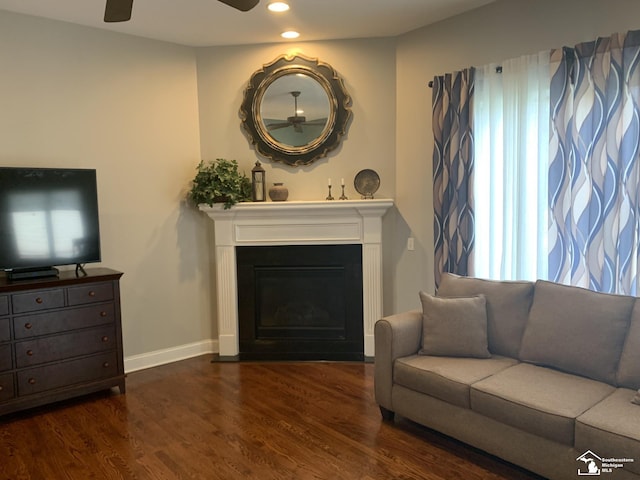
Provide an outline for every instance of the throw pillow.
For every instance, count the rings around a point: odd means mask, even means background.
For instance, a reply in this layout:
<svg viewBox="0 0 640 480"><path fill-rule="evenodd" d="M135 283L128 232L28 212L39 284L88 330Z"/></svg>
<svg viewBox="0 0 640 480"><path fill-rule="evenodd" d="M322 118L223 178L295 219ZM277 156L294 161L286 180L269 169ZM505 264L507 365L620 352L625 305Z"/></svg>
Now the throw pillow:
<svg viewBox="0 0 640 480"><path fill-rule="evenodd" d="M491 354L488 349L486 299L484 295L450 298L436 297L420 291L420 297L423 309L423 332L422 347L418 354L425 355L463 357L490 358Z"/></svg>
<svg viewBox="0 0 640 480"><path fill-rule="evenodd" d="M443 297L466 297L481 294L486 295L487 322L489 349L494 354L516 358L518 353L533 297L534 287L533 282L525 281L501 281L462 276L444 272L436 296Z"/></svg>
<svg viewBox="0 0 640 480"><path fill-rule="evenodd" d="M639 405L640 405L640 389L639 389L632 400L632 403Z"/></svg>

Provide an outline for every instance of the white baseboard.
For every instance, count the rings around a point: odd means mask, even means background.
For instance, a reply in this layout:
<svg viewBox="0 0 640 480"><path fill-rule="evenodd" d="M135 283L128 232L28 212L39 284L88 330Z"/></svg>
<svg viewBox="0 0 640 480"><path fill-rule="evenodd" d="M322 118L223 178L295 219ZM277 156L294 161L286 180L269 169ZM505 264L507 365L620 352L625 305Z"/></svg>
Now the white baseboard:
<svg viewBox="0 0 640 480"><path fill-rule="evenodd" d="M124 358L124 367L125 373L130 373L135 371L166 364L206 354L218 353L219 349L218 340L212 339L193 343L131 356Z"/></svg>

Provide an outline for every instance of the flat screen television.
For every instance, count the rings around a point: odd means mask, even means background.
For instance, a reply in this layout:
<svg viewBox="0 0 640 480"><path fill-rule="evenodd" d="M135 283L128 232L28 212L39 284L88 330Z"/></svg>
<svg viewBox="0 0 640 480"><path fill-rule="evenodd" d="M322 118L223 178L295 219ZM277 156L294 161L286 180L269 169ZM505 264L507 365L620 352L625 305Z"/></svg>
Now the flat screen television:
<svg viewBox="0 0 640 480"><path fill-rule="evenodd" d="M58 275L55 266L74 265L81 269L84 263L100 262L101 257L96 173L93 169L0 167L0 269L4 270L10 280Z"/></svg>

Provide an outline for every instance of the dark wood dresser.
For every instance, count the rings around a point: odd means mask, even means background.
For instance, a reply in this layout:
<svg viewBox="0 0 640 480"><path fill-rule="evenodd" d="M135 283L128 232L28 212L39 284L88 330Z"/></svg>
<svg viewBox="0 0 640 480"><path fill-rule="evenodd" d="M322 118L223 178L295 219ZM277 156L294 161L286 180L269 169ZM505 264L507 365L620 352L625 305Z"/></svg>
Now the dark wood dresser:
<svg viewBox="0 0 640 480"><path fill-rule="evenodd" d="M0 415L118 386L121 393L125 391L119 286L120 272L104 268L86 269L86 276L76 276L75 271L61 271L58 277L14 282L8 282L5 277L0 277Z"/></svg>

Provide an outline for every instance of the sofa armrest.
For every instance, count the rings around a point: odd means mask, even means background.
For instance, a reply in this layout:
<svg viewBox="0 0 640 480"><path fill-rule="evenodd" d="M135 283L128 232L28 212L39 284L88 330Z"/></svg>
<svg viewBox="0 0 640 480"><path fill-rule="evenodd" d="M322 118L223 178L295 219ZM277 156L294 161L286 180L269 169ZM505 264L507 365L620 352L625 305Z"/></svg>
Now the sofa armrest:
<svg viewBox="0 0 640 480"><path fill-rule="evenodd" d="M376 322L374 330L375 342L375 360L374 381L375 397L377 402L380 406L392 411L391 392L393 381L393 362L398 358L415 354L420 350L422 331L422 311L417 309L381 318Z"/></svg>

